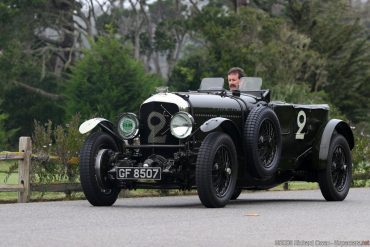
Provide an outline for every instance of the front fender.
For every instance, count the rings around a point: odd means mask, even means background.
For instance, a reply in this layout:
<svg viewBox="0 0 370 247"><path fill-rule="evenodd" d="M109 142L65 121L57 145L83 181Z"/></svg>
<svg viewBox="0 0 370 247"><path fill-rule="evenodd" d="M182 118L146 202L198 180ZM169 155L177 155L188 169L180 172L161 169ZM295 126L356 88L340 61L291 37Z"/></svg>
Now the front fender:
<svg viewBox="0 0 370 247"><path fill-rule="evenodd" d="M87 133L94 129L98 126L101 127L102 131L112 136L115 140L120 149L122 149L124 145L124 140L115 132L113 122L112 124L109 120L102 118L94 118L86 121L81 124L79 128L79 133L83 134Z"/></svg>
<svg viewBox="0 0 370 247"><path fill-rule="evenodd" d="M104 122L107 122L107 124L113 126L113 125L109 120L102 118L92 118L94 119L90 119L82 123L79 128L79 132L82 134L88 133L89 132L95 128L100 124ZM109 127L104 125L104 127Z"/></svg>
<svg viewBox="0 0 370 247"><path fill-rule="evenodd" d="M210 119L205 122L200 126L200 130L205 133L210 132L216 130L219 126L222 130L222 131L229 135L233 140L235 145L237 146L237 151L241 153L242 141L241 134L234 122L229 119L221 117L217 117Z"/></svg>
<svg viewBox="0 0 370 247"><path fill-rule="evenodd" d="M201 131L206 133L212 131L216 129L225 121L230 121L229 119L221 117L218 117L210 119L203 123L200 127Z"/></svg>

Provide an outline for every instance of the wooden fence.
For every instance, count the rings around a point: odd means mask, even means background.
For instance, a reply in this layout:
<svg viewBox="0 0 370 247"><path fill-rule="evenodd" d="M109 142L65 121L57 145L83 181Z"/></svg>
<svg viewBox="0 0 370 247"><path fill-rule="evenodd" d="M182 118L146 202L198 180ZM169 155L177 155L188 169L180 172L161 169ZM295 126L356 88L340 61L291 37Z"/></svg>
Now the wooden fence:
<svg viewBox="0 0 370 247"><path fill-rule="evenodd" d="M19 152L4 152L0 153L0 161L9 160L18 160L18 169L19 173L18 184L0 184L0 192L18 192L18 202L23 203L30 201L31 191L48 192L63 192L68 193L74 191L82 191L81 185L78 183L69 183L47 184L31 184L30 178L31 164L33 158L37 158L37 156L32 155L32 142L30 137L20 137L19 144Z"/></svg>

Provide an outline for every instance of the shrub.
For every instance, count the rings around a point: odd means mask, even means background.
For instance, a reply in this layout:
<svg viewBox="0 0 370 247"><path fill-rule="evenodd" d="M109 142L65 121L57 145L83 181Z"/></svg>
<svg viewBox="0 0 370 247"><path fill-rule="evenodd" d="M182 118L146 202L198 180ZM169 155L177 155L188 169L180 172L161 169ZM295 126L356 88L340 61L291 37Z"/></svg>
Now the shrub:
<svg viewBox="0 0 370 247"><path fill-rule="evenodd" d="M35 120L34 131L32 138L33 142L33 153L36 153L37 158L32 164L31 181L35 183L66 182L64 181L73 182L78 182L78 174L79 150L85 138L78 132L78 127L80 123L80 116L78 114L73 117L69 123L64 126L59 125L54 128L52 121L43 124Z"/></svg>

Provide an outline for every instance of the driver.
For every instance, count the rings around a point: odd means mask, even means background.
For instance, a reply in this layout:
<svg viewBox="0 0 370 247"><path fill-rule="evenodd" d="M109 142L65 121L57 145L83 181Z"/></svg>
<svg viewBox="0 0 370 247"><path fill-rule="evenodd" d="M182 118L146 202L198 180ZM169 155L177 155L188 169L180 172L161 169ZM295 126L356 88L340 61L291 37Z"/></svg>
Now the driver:
<svg viewBox="0 0 370 247"><path fill-rule="evenodd" d="M239 89L240 79L241 77L245 77L246 75L243 69L239 67L234 67L230 69L229 69L228 73L228 77L229 89L232 91L237 90Z"/></svg>

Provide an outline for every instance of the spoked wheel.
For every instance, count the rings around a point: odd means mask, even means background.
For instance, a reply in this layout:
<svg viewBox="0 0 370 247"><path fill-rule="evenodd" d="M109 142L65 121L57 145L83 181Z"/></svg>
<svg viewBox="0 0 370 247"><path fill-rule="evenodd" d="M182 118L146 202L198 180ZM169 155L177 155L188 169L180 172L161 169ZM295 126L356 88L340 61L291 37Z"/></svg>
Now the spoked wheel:
<svg viewBox="0 0 370 247"><path fill-rule="evenodd" d="M273 162L277 152L278 147L277 146L277 134L275 128L272 121L268 119L266 119L266 120L262 122L258 135L258 141L257 146L259 157L260 162L261 160L261 164L266 170L271 169L271 167L274 165Z"/></svg>
<svg viewBox="0 0 370 247"><path fill-rule="evenodd" d="M114 186L108 179L108 171L110 168L110 158L112 153L118 151L117 145L111 136L103 132L96 132L88 137L80 153L80 178L83 191L88 201L95 206L111 206L116 200L120 191L120 189Z"/></svg>
<svg viewBox="0 0 370 247"><path fill-rule="evenodd" d="M197 159L196 168L196 183L199 197L204 206L213 208L220 207L224 207L230 199L234 191L236 185L238 164L237 163L237 155L235 150L235 146L231 138L227 134L219 132L215 132L208 135L203 142L200 148Z"/></svg>
<svg viewBox="0 0 370 247"><path fill-rule="evenodd" d="M259 178L268 178L274 175L277 170L280 159L282 147L282 142L280 126L277 116L270 108L263 106L252 108L247 118L244 127L245 148L247 161L247 166L253 175Z"/></svg>
<svg viewBox="0 0 370 247"><path fill-rule="evenodd" d="M350 185L352 178L352 163L350 149L348 144L346 140L343 136L339 134L335 134L332 138L330 145L326 169L319 172L319 183L321 191L325 199L329 201L339 201L344 200L347 195L349 191Z"/></svg>

